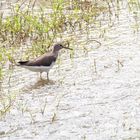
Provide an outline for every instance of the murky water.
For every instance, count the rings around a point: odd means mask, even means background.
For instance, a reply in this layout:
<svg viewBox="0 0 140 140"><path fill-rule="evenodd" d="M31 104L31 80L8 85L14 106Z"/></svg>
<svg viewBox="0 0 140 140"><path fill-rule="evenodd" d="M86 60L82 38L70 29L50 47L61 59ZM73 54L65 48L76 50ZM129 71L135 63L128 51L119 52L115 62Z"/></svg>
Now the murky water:
<svg viewBox="0 0 140 140"><path fill-rule="evenodd" d="M140 31L135 32L134 25L136 24L135 19L133 14L129 12L127 8L121 8L119 15L119 19L112 19L113 26L109 27L105 24L102 28L107 30L103 37L99 38L98 35L103 33L96 30L91 27L89 31L89 41L94 39L100 41L102 45L98 48L96 42L90 41L84 44L88 51L86 51L81 47L83 41L87 42L85 31L77 32L77 37L75 40L75 46L70 46L75 48L75 53L74 58L70 59L70 52L68 51L61 52L59 59L61 60L61 64L56 64L50 72L50 76L51 82L47 83L46 81L40 81L37 74L15 66L10 78L6 77L11 81L5 80L2 85L6 95L9 95L12 99L16 93L16 97L12 103L9 113L0 120L0 139L5 140L22 140L26 139L45 140L89 140L140 140L140 94L139 96L140 88L140 63L139 59L140 53ZM137 23L140 24L140 18L137 18ZM139 17L140 17L140 13L138 12ZM44 79L46 76L44 73Z"/></svg>

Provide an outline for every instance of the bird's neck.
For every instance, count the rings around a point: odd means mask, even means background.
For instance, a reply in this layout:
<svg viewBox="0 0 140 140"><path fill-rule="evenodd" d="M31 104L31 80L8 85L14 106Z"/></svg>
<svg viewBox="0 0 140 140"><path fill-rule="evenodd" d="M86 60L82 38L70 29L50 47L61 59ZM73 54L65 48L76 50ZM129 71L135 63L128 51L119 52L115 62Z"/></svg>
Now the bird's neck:
<svg viewBox="0 0 140 140"><path fill-rule="evenodd" d="M60 51L54 51L53 49L53 53L55 56L56 58L58 56L58 52Z"/></svg>

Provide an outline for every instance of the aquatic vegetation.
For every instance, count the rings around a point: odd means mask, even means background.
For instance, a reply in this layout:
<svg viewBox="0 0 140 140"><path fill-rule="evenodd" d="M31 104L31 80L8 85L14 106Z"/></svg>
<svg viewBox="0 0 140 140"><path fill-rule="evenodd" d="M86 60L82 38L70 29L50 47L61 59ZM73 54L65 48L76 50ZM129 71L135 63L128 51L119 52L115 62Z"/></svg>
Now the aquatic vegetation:
<svg viewBox="0 0 140 140"><path fill-rule="evenodd" d="M71 5L63 0L55 0L51 2L51 12L46 15L46 13L41 6L37 12L34 9L34 5L29 5L31 4L30 2L28 6L23 7L23 5L18 4L18 3L13 6L11 6L11 12L10 16L4 17L3 18L3 13L1 14L0 19L0 33L1 47L0 51L1 61L1 69L5 62L9 61L13 63L15 63L15 59L19 56L17 56L17 52L22 50L22 56L19 57L21 57L25 58L25 59L29 57L29 55L33 57L45 52L53 43L54 42L59 38L62 40L63 34L61 33L66 32L74 32L77 28L79 29L83 28L88 27L88 24L93 23L98 15L99 15L108 8L104 6L96 6L95 3L90 2L88 3L84 2L80 3L76 1L74 1ZM67 40L67 38L64 39Z"/></svg>
<svg viewBox="0 0 140 140"><path fill-rule="evenodd" d="M78 42L76 38L78 32L84 31L87 35L87 42L89 42L89 38L88 34L89 34L91 28L97 30L96 27L100 28L100 35L101 39L107 31L106 27L102 28L104 25L104 15L108 15L108 24L110 29L114 25L113 20L114 16L119 19L119 14L120 6L123 0L115 0L117 1L110 0L106 0L101 2L99 1L79 1L75 0L71 1L59 0L52 0L49 4L47 11L46 8L47 5L37 6L35 2L31 3L31 1L26 4L24 2L18 3L11 5L10 15L6 16L2 12L0 15L0 79L2 80L4 74L3 70L6 63L10 62L11 65L16 63L16 59L22 59L24 60L30 57L35 57L43 53L48 50L51 45L55 42L60 41L67 41L70 45ZM137 10L140 6L139 0L129 0L128 2L129 10L133 12L135 16L139 16ZM5 108L0 108L1 113L0 116L4 114L9 111L9 106L11 106L10 101ZM94 65L93 67L96 74L98 70L96 59L94 59ZM74 50L69 54L71 59L74 55ZM139 29L139 25L136 21L137 24L132 27ZM99 44L100 47L101 43L99 41L93 40L94 42ZM120 68L121 64L118 60L118 71ZM44 114L45 107L41 109L42 114ZM55 119L56 115L55 113L52 119L52 123ZM87 53L88 51L86 47L84 47L84 52ZM0 104L2 104L1 100Z"/></svg>
<svg viewBox="0 0 140 140"><path fill-rule="evenodd" d="M132 25L132 27L134 31L134 33L137 33L138 32L140 28L140 24L137 20L140 16L139 9L140 11L140 4L139 0L129 0L128 2L129 10L132 14L133 17L135 21Z"/></svg>

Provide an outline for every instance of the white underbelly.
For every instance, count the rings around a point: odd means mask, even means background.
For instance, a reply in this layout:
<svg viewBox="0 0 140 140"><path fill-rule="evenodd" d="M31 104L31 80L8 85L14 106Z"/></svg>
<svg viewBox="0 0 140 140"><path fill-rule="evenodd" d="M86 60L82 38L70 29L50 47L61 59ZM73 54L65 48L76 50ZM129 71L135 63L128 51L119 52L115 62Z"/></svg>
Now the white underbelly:
<svg viewBox="0 0 140 140"><path fill-rule="evenodd" d="M54 63L50 66L20 66L34 72L49 72L49 70L53 67Z"/></svg>

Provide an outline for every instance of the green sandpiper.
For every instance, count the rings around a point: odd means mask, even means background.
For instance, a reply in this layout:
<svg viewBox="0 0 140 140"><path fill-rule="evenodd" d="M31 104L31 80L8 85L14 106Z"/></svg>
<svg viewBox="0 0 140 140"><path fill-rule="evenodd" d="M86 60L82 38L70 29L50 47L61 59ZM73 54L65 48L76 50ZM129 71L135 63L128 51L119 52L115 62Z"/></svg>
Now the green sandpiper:
<svg viewBox="0 0 140 140"><path fill-rule="evenodd" d="M18 62L18 66L20 66L34 72L40 72L40 78L42 78L41 76L42 72L46 72L47 74L47 78L49 81L49 72L51 68L52 68L55 63L57 59L59 50L63 49L63 48L67 49L72 50L72 49L68 47L64 47L62 44L58 43L59 44L55 44L53 47L52 51L44 54L43 55L39 57L34 60L24 61L20 61Z"/></svg>

